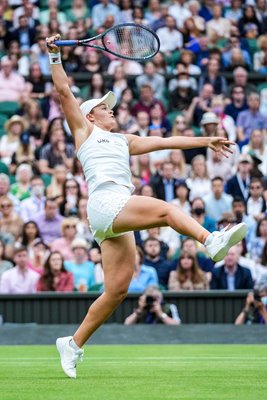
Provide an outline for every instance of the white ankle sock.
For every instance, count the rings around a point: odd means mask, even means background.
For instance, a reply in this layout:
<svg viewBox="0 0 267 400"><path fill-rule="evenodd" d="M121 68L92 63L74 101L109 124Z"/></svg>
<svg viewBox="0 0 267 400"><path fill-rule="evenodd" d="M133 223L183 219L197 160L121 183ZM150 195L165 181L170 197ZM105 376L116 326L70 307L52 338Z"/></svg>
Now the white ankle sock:
<svg viewBox="0 0 267 400"><path fill-rule="evenodd" d="M213 236L211 233L210 236L209 234L204 243L204 246L206 246L210 244L212 240Z"/></svg>
<svg viewBox="0 0 267 400"><path fill-rule="evenodd" d="M71 341L69 342L70 346L71 347L75 350L80 350L80 349L75 342L73 338L69 340Z"/></svg>

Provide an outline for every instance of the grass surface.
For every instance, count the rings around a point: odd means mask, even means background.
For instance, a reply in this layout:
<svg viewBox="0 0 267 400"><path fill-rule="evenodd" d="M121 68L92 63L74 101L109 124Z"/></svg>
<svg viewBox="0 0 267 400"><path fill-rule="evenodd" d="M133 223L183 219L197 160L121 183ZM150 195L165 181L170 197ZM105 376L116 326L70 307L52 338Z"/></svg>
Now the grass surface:
<svg viewBox="0 0 267 400"><path fill-rule="evenodd" d="M84 362L78 365L78 378L74 380L66 378L59 364L58 354L53 346L0 346L0 400L78 400L82 399L91 400L171 400L176 399L200 400L217 399L238 400L253 400L266 398L267 386L267 345L171 345L135 346L86 346L85 351L85 357Z"/></svg>

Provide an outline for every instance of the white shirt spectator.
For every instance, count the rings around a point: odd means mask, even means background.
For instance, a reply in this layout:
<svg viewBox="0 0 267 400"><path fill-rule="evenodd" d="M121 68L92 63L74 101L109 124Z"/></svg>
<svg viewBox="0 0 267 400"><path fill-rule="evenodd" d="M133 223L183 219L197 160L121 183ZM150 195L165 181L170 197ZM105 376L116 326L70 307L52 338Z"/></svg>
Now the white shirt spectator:
<svg viewBox="0 0 267 400"><path fill-rule="evenodd" d="M175 18L177 25L178 28L183 28L184 24L184 21L192 15L190 11L186 8L185 7L178 4L174 4L169 7L169 14L173 16Z"/></svg>
<svg viewBox="0 0 267 400"><path fill-rule="evenodd" d="M92 16L93 28L96 29L100 27L104 24L105 21L107 16L111 15L114 17L115 21L115 25L119 23L120 14L120 10L118 6L114 4L110 3L106 4L108 5L100 4L96 4L92 9Z"/></svg>
<svg viewBox="0 0 267 400"><path fill-rule="evenodd" d="M10 269L4 272L1 279L0 288L0 293L5 294L9 294L32 293L36 293L36 288L37 282L41 276L36 272L26 268L23 274L17 265L16 267Z"/></svg>
<svg viewBox="0 0 267 400"><path fill-rule="evenodd" d="M33 216L34 215L38 214L44 211L45 199L45 197L39 198L36 196L32 196L20 202L21 207L20 208L20 215L22 219L23 219L25 223L31 220Z"/></svg>
<svg viewBox="0 0 267 400"><path fill-rule="evenodd" d="M193 179L191 178L186 179L186 183L190 190L190 200L191 202L194 198L199 197L203 198L204 196L205 195L210 193L211 191L211 183L210 179L206 178L201 179L197 177Z"/></svg>
<svg viewBox="0 0 267 400"><path fill-rule="evenodd" d="M171 30L166 27L165 27L158 29L156 33L159 37L160 41L160 51L162 52L173 51L183 46L183 37L181 33L177 30Z"/></svg>
<svg viewBox="0 0 267 400"><path fill-rule="evenodd" d="M13 17L13 24L14 28L18 28L19 26L19 17L25 14L25 11L24 6L21 6L14 10ZM33 7L32 18L34 20L39 20L39 8L35 6Z"/></svg>

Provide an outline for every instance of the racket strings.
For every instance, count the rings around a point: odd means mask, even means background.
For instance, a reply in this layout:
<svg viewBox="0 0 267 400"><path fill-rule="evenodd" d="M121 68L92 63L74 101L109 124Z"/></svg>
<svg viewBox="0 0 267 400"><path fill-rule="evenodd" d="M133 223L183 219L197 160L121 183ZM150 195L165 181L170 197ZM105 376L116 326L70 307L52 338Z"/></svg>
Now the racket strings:
<svg viewBox="0 0 267 400"><path fill-rule="evenodd" d="M158 44L156 39L153 33L147 30L137 26L119 26L108 32L104 37L104 43L107 49L115 54L121 55L121 56L134 59L144 59L149 58L153 55L158 51Z"/></svg>

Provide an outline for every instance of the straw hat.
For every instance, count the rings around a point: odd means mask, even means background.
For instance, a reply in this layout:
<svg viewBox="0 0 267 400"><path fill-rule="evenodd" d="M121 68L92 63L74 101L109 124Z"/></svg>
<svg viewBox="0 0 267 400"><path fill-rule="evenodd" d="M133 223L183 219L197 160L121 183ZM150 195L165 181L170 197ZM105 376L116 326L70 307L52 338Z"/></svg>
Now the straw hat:
<svg viewBox="0 0 267 400"><path fill-rule="evenodd" d="M27 128L27 123L24 118L18 115L13 115L5 124L5 128L7 132L10 131L12 124L16 123L20 123L22 127L22 129L24 132Z"/></svg>

